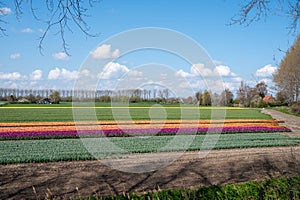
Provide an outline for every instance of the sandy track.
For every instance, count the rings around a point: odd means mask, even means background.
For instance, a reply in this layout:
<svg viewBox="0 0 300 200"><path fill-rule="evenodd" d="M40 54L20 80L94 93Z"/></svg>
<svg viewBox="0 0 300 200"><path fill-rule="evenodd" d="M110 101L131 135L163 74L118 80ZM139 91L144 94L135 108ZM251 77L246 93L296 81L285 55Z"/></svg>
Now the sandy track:
<svg viewBox="0 0 300 200"><path fill-rule="evenodd" d="M105 165L98 161L90 161L68 162L27 164L5 165L0 165L0 175L1 179L0 194L0 199L6 199L10 198L14 199L31 198L36 199L36 195L40 198L44 198L48 188L54 194L64 198L72 197L96 195L113 194L125 192L136 192L147 191L159 188L186 188L195 187L203 185L222 184L241 182L252 180L261 180L267 178L282 176L291 176L299 174L300 166L300 147L275 147L270 148L261 148L241 149L212 151L209 155L204 158L199 158L199 152L188 152L168 166L157 171L144 173L129 173L115 170ZM126 168L135 168L137 160L134 154L126 159L117 159L114 161ZM147 156L155 156L161 159L168 157L168 153L143 155L146 161ZM33 186L37 193L34 193Z"/></svg>

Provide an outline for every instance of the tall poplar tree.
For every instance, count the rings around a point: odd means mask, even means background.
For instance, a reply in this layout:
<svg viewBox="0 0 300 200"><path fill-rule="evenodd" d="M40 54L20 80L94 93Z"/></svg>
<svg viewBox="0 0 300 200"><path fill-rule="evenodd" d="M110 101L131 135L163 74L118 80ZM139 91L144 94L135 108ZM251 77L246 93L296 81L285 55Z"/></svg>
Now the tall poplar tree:
<svg viewBox="0 0 300 200"><path fill-rule="evenodd" d="M288 96L287 102L291 103L292 102L299 102L300 84L300 35L299 35L294 43L287 52L285 56L281 62L279 67L278 69L273 76L273 80L276 84L280 91L286 94L287 98Z"/></svg>

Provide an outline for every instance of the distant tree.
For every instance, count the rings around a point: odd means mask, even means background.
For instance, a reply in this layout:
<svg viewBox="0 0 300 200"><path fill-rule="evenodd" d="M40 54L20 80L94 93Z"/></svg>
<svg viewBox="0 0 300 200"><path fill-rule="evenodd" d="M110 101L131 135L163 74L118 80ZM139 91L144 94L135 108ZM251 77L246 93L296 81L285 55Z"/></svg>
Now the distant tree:
<svg viewBox="0 0 300 200"><path fill-rule="evenodd" d="M211 97L211 105L215 106L219 106L220 104L221 99L221 95L217 93L213 93Z"/></svg>
<svg viewBox="0 0 300 200"><path fill-rule="evenodd" d="M193 104L193 98L194 97L190 96L186 98L184 102L188 104Z"/></svg>
<svg viewBox="0 0 300 200"><path fill-rule="evenodd" d="M241 84L237 93L240 106L245 107L254 107L258 106L261 102L263 98L264 97L261 97L265 95L267 90L266 89L267 86L263 83L262 82L256 85L256 87L251 88L243 81L241 81Z"/></svg>
<svg viewBox="0 0 300 200"><path fill-rule="evenodd" d="M167 99L169 98L169 88L168 90L167 88L163 90L164 97Z"/></svg>
<svg viewBox="0 0 300 200"><path fill-rule="evenodd" d="M285 57L283 58L278 69L273 76L273 80L276 84L276 85L279 89L281 91L286 94L288 94L288 99L286 100L290 103L299 101L300 87L300 35L299 35L296 40L295 42L286 53Z"/></svg>
<svg viewBox="0 0 300 200"><path fill-rule="evenodd" d="M11 95L7 97L7 101L10 103L11 103L15 102L15 98L14 95Z"/></svg>
<svg viewBox="0 0 300 200"><path fill-rule="evenodd" d="M243 81L241 81L241 83L237 93L237 97L239 101L240 106L245 107L243 106L248 106L246 105L247 99L247 95L249 88L245 82Z"/></svg>
<svg viewBox="0 0 300 200"><path fill-rule="evenodd" d="M153 92L153 99L156 99L157 95L157 89L154 89Z"/></svg>
<svg viewBox="0 0 300 200"><path fill-rule="evenodd" d="M42 96L38 95L35 97L35 101L38 102L43 99Z"/></svg>
<svg viewBox="0 0 300 200"><path fill-rule="evenodd" d="M258 95L262 98L264 98L266 96L267 92L268 92L266 83L263 81L261 82L259 82L256 86L256 91Z"/></svg>
<svg viewBox="0 0 300 200"><path fill-rule="evenodd" d="M98 101L101 102L111 102L112 101L110 96L102 96L100 97L99 97Z"/></svg>
<svg viewBox="0 0 300 200"><path fill-rule="evenodd" d="M209 91L205 90L203 93L202 98L202 105L207 106L211 106L212 102L211 97L211 95Z"/></svg>
<svg viewBox="0 0 300 200"><path fill-rule="evenodd" d="M254 93L253 94L253 95L250 100L250 104L249 102L250 107L259 107L259 105L260 105L262 101L262 97L256 92Z"/></svg>
<svg viewBox="0 0 300 200"><path fill-rule="evenodd" d="M59 104L61 100L60 93L57 91L55 90L54 89L50 95L50 97L53 103L55 104Z"/></svg>
<svg viewBox="0 0 300 200"><path fill-rule="evenodd" d="M197 92L195 95L195 96L197 100L197 104L198 106L202 105L202 93L201 92Z"/></svg>
<svg viewBox="0 0 300 200"><path fill-rule="evenodd" d="M220 105L225 106L231 106L233 103L233 94L229 89L225 89L221 94Z"/></svg>
<svg viewBox="0 0 300 200"><path fill-rule="evenodd" d="M289 102L287 101L289 98L287 93L283 91L279 91L278 93L277 91L276 98L279 104L286 104Z"/></svg>
<svg viewBox="0 0 300 200"><path fill-rule="evenodd" d="M31 93L25 98L31 103L36 103L36 97Z"/></svg>

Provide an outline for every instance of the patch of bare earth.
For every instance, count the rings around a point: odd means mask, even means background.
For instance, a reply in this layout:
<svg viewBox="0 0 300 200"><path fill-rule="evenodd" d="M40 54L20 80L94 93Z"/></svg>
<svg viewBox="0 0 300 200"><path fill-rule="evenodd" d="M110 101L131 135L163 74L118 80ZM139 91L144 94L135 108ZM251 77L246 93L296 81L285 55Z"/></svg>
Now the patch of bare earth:
<svg viewBox="0 0 300 200"><path fill-rule="evenodd" d="M252 148L242 149L216 150L210 152L206 157L202 158L199 156L199 152L186 152L178 159L165 167L155 171L143 173L130 173L116 170L104 164L100 161L55 162L53 163L37 163L5 165L0 165L0 199L38 199L45 198L46 193L63 198L68 198L120 194L126 192L141 192L154 190L159 188L163 189L168 188L191 188L206 185L236 183L257 180L261 180L276 177L283 177L299 175L300 169L300 147L291 147ZM177 152L171 152L169 153L134 154L128 155L121 159L114 159L109 161L123 169L134 169L139 166L141 162L145 162L145 165L158 164L146 162L151 157L152 162L160 162L169 158ZM268 111L275 119L284 120L286 126L294 130L289 135L300 136L300 119L274 111Z"/></svg>

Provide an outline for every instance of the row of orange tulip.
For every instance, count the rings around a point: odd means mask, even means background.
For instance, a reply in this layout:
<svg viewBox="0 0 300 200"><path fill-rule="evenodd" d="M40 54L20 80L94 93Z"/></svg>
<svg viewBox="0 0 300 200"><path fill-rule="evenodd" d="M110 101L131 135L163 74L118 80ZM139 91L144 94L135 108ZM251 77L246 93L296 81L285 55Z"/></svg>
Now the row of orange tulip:
<svg viewBox="0 0 300 200"><path fill-rule="evenodd" d="M219 124L246 123L270 123L275 124L280 123L283 121L271 120L255 120L257 119L250 120L246 119L238 120L233 119L235 120L164 120L148 120L126 121L108 121L82 122L30 122L8 123L0 123L0 127L27 127L48 126L60 126L91 125L125 125L144 124L152 124L150 125L157 124Z"/></svg>

